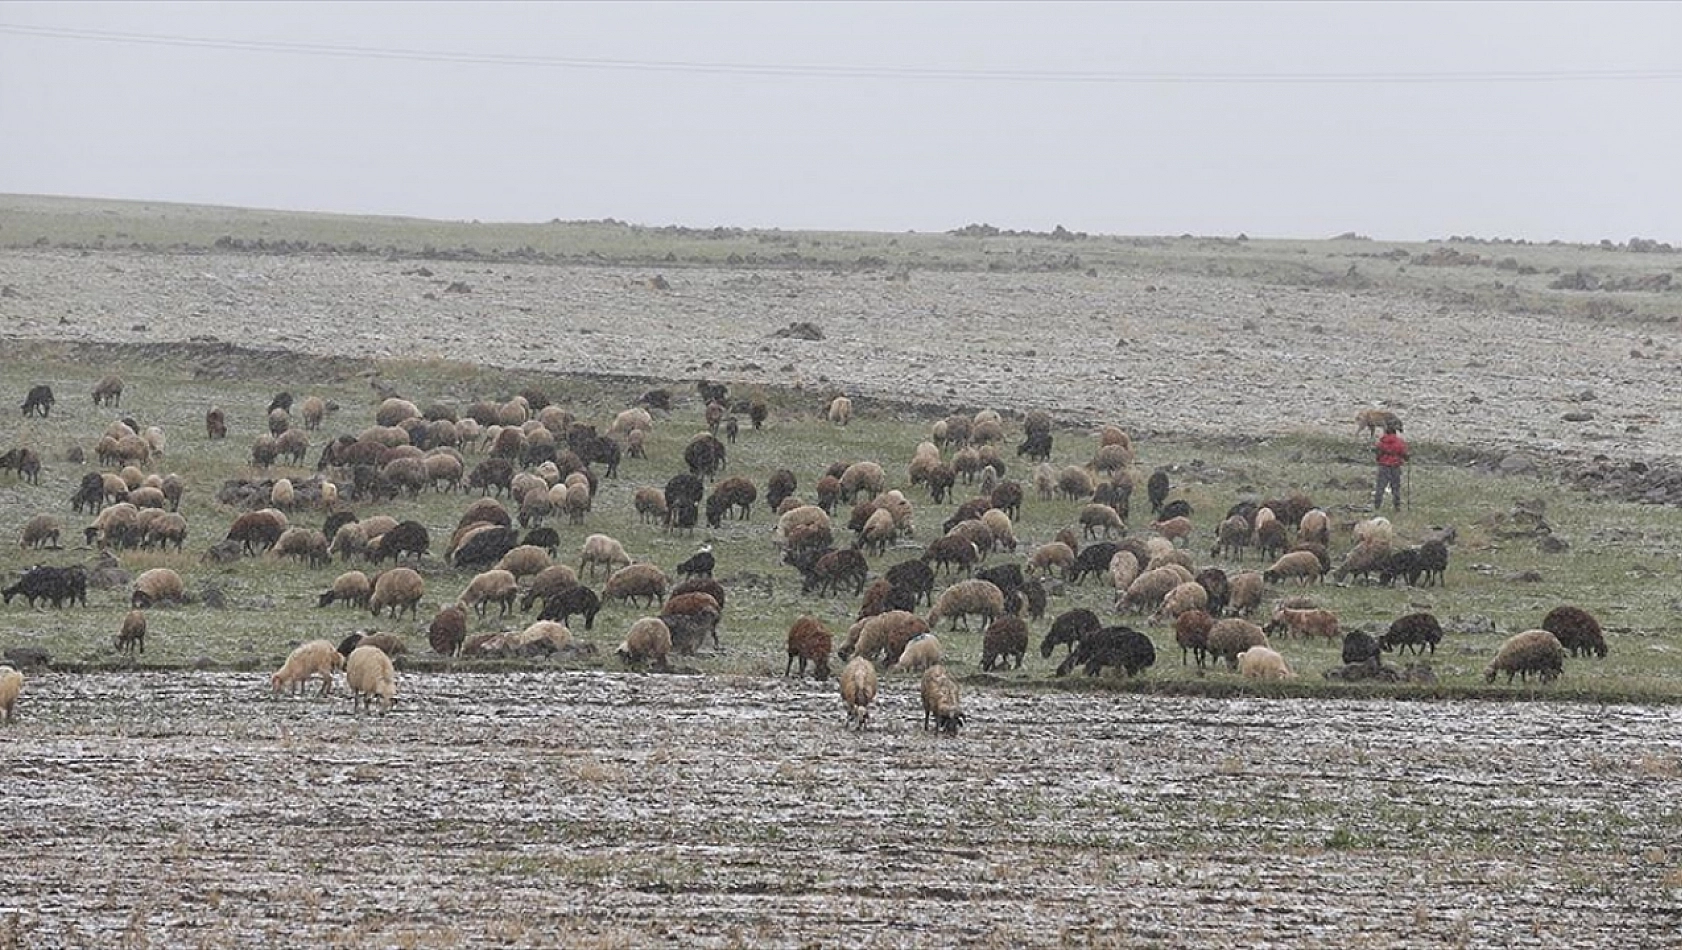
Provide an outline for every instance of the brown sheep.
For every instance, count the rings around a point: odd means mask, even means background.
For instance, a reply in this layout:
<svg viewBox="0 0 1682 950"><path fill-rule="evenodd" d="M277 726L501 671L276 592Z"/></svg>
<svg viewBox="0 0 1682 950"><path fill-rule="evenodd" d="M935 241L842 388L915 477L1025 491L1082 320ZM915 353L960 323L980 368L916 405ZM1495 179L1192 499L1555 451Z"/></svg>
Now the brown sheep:
<svg viewBox="0 0 1682 950"><path fill-rule="evenodd" d="M1207 633L1208 653L1211 659L1225 659L1230 670L1237 670L1239 654L1255 646L1269 646L1269 642L1263 629L1250 621L1229 617L1215 622Z"/></svg>
<svg viewBox="0 0 1682 950"><path fill-rule="evenodd" d="M1267 632L1272 633L1282 632L1291 637L1321 637L1327 639L1340 638L1342 634L1337 616L1330 611L1322 609L1293 609L1281 604L1275 607Z"/></svg>
<svg viewBox="0 0 1682 950"><path fill-rule="evenodd" d="M789 675L798 657L800 666L799 675L804 676L810 662L813 678L820 681L826 679L829 674L828 660L833 648L833 638L828 629L817 619L809 615L803 615L790 627L787 637L788 662L785 668L785 676Z"/></svg>
<svg viewBox="0 0 1682 950"><path fill-rule="evenodd" d="M836 654L841 658L848 659L856 655L871 658L881 654L888 666L897 663L907 644L918 635L929 632L929 625L914 613L901 610L892 610L854 623L849 630L847 638Z"/></svg>
<svg viewBox="0 0 1682 950"><path fill-rule="evenodd" d="M955 735L964 722L964 717L959 704L959 693L957 684L946 672L943 666L936 665L925 671L920 684L920 694L924 711L924 729L934 728L944 734Z"/></svg>
<svg viewBox="0 0 1682 950"><path fill-rule="evenodd" d="M978 614L986 624L990 624L1005 613L1003 593L996 584L984 580L972 579L955 583L940 594L927 620L928 626L933 629L941 619L950 618L952 629L956 629L961 619L968 630L969 616Z"/></svg>
<svg viewBox="0 0 1682 950"><path fill-rule="evenodd" d="M1263 572L1263 579L1269 583L1276 583L1287 578L1294 578L1300 586L1319 581L1322 576L1322 565L1318 557L1311 551L1294 551L1281 556L1273 565Z"/></svg>
<svg viewBox="0 0 1682 950"><path fill-rule="evenodd" d="M614 572L605 583L601 597L602 601L621 600L633 603L644 600L651 609L664 596L670 584L663 571L657 566L650 564L631 564Z"/></svg>
<svg viewBox="0 0 1682 950"><path fill-rule="evenodd" d="M326 607L336 602L343 603L354 608L366 608L372 592L372 583L365 573L358 569L341 573L334 581L330 589L321 595L318 601L318 607Z"/></svg>
<svg viewBox="0 0 1682 950"><path fill-rule="evenodd" d="M876 699L878 679L874 664L862 656L857 656L848 662L841 675L840 690L850 727L862 731L867 725L871 707Z"/></svg>
<svg viewBox="0 0 1682 950"><path fill-rule="evenodd" d="M118 652L145 653L145 638L147 631L147 620L145 612L139 609L131 609L125 615L113 646Z"/></svg>
<svg viewBox="0 0 1682 950"><path fill-rule="evenodd" d="M1014 656L1014 669L1020 669L1029 645L1029 633L1027 625L1021 618L1007 613L989 624L983 634L981 670L990 672L996 665L1002 669L1006 660Z"/></svg>
<svg viewBox="0 0 1682 950"><path fill-rule="evenodd" d="M643 617L634 622L629 629L625 638L616 650L616 654L628 665L651 664L656 670L667 670L667 658L672 648L672 639L670 631L666 624L657 618Z"/></svg>
<svg viewBox="0 0 1682 950"><path fill-rule="evenodd" d="M377 617L383 610L389 610L390 617L395 618L403 612L408 612L412 618L416 615L418 604L425 592L425 583L417 572L407 567L399 567L381 573L373 581L373 589L368 605L371 613Z"/></svg>
<svg viewBox="0 0 1682 950"><path fill-rule="evenodd" d="M1566 654L1565 648L1554 634L1545 630L1533 629L1518 634L1505 641L1485 671L1486 682L1494 682L1497 673L1506 672L1509 685L1516 672L1524 682L1531 673L1536 673L1545 685L1563 673L1563 665Z"/></svg>
<svg viewBox="0 0 1682 950"><path fill-rule="evenodd" d="M1215 620L1206 610L1188 610L1175 618L1175 633L1176 643L1182 647L1182 664L1186 664L1188 652L1195 657L1199 670L1204 667L1208 652L1208 637Z"/></svg>
<svg viewBox="0 0 1682 950"><path fill-rule="evenodd" d="M430 623L428 630L428 640L434 651L443 656L454 656L461 652L466 636L468 625L468 617L465 609L460 604L449 604L442 608Z"/></svg>
<svg viewBox="0 0 1682 950"><path fill-rule="evenodd" d="M472 608L481 619L485 616L487 605L494 603L499 606L499 617L512 612L518 593L518 585L515 576L507 570L491 569L476 575L457 600L465 606Z"/></svg>
<svg viewBox="0 0 1682 950"><path fill-rule="evenodd" d="M330 641L319 639L304 643L291 652L281 669L271 676L271 689L275 694L287 689L297 694L309 679L319 676L323 681L320 695L325 696L331 691L334 673L343 666L344 658Z"/></svg>

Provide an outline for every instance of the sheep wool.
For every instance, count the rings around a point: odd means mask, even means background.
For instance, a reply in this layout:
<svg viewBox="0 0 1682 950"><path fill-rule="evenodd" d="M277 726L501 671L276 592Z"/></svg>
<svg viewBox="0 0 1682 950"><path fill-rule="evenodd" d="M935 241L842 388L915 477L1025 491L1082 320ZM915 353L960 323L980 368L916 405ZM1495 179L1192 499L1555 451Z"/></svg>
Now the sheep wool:
<svg viewBox="0 0 1682 950"><path fill-rule="evenodd" d="M1293 678L1295 674L1289 668L1281 654L1267 647L1261 646L1253 646L1238 654L1237 661L1240 675L1252 679L1282 680Z"/></svg>
<svg viewBox="0 0 1682 950"><path fill-rule="evenodd" d="M941 665L934 665L923 673L920 690L924 713L924 729L936 728L942 734L956 735L965 720L960 707L958 686Z"/></svg>
<svg viewBox="0 0 1682 950"><path fill-rule="evenodd" d="M307 642L293 650L280 670L271 676L271 690L276 693L287 690L297 694L309 679L319 676L323 682L321 695L327 695L332 687L334 673L344 664L344 658L335 645L327 640L321 639Z"/></svg>
<svg viewBox="0 0 1682 950"><path fill-rule="evenodd" d="M395 700L395 688L394 667L388 654L376 646L365 645L354 648L345 664L346 682L352 693L354 708L359 711L366 708L371 710L375 701L380 701L382 714L389 712Z"/></svg>
<svg viewBox="0 0 1682 950"><path fill-rule="evenodd" d="M5 722L10 723L14 719L16 703L21 693L24 682L23 674L10 666L0 666L0 712L3 712Z"/></svg>
<svg viewBox="0 0 1682 950"><path fill-rule="evenodd" d="M856 730L862 731L867 725L871 707L876 699L878 679L873 663L861 656L855 656L843 670L840 683L840 692L848 718L848 724Z"/></svg>

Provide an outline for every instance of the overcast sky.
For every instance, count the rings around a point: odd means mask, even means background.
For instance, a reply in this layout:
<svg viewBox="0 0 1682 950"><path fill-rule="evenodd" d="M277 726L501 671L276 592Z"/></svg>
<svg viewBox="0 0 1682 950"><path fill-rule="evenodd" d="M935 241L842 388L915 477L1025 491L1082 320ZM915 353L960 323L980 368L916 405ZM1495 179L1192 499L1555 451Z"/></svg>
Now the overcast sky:
<svg viewBox="0 0 1682 950"><path fill-rule="evenodd" d="M1352 230L1378 238L1420 239L1458 234L1576 240L1641 236L1682 244L1682 3L1637 3L776 3L89 3L0 1L0 191L492 221L614 218L645 224L937 232L977 221L1020 230L1064 227L1098 233L1321 237Z"/></svg>

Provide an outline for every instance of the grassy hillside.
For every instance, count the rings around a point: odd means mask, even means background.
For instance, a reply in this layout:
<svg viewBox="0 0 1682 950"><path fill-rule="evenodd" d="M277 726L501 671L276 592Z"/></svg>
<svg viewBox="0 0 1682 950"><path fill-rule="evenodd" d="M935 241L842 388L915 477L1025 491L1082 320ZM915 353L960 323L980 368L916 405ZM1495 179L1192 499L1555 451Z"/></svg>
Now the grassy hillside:
<svg viewBox="0 0 1682 950"><path fill-rule="evenodd" d="M146 664L271 668L297 642L376 626L408 636L414 662L426 662L425 625L435 611L463 590L472 574L442 564L443 545L472 496L439 494L352 506L360 517L380 513L423 521L433 538L420 621L393 620L313 604L345 564L316 569L266 556L214 567L200 559L239 513L214 500L229 479L309 478L325 441L371 425L376 399L371 376L421 405L505 398L528 385L602 428L654 381L523 375L452 363L374 365L213 347L151 349L34 344L10 348L0 361L0 391L10 402L0 426L0 448L29 445L47 460L38 487L0 473L0 569L8 578L30 563L85 563L93 556L80 537L88 518L70 511L69 496L92 462L93 442L118 411L93 407L88 392L104 372L119 371L128 383L119 412L168 433L168 452L151 469L181 474L190 486L182 508L191 530L184 553L119 552L124 570L175 567L201 602L152 612ZM1452 631L1432 661L1440 686L1387 689L1435 696L1484 691L1482 669L1504 636L1534 626L1552 605L1575 602L1597 614L1610 631L1611 655L1603 660L1568 660L1564 681L1539 692L1588 698L1673 700L1682 697L1682 631L1674 591L1682 534L1682 512L1586 497L1539 478L1499 476L1464 448L1420 444L1409 480L1413 503L1394 520L1404 540L1450 525L1458 531L1445 587L1414 590L1361 585L1312 587L1305 593L1340 613L1346 626L1382 628L1401 613L1429 609ZM560 559L575 564L583 536L600 531L620 538L633 556L671 569L703 542L713 543L728 596L721 652L684 661L701 672L770 675L784 671L784 631L801 612L815 613L840 637L857 609L856 599L803 596L795 570L781 564L771 536L774 520L761 503L750 518L682 537L639 522L630 500L637 486L660 485L683 468L681 449L704 424L693 381L668 381L675 405L657 419L646 460L625 460L618 479L605 481L583 526L560 525ZM1137 479L1162 466L1196 513L1190 549L1199 564L1216 563L1230 571L1266 565L1209 558L1214 525L1233 502L1302 489L1334 515L1334 555L1350 547L1349 530L1369 499L1371 474L1364 441L1352 435L1206 443L1157 438L1138 444ZM748 476L760 489L777 466L795 471L803 498L826 466L837 460L876 459L917 506L916 536L871 562L874 571L919 554L954 508L907 486L906 465L933 417L903 406L864 403L846 429L823 423L821 401L811 394L766 391L773 413L764 431L744 430L730 450L729 474ZM111 649L129 590L93 591L88 608L30 610L20 599L0 609L0 647L39 646L73 664L124 664ZM1035 648L1055 614L1080 605L1148 632L1160 652L1155 668L1123 688L1192 691L1249 689L1230 673L1183 667L1170 627L1114 613L1106 584L1090 580L1053 595L1046 620L1032 625ZM308 465L256 470L248 459L271 395L282 389L329 399L341 407L311 439ZM1018 559L1074 521L1079 503L1035 497L1029 469L1011 450L1021 437L1020 420L1007 420L1009 476L1029 485L1014 554L994 554L988 563ZM1319 672L1338 663L1336 643L1276 642L1303 677L1280 692L1384 691L1321 682ZM598 648L595 657L550 662L616 668L613 647L641 609L618 604L605 607L592 632L573 631ZM59 518L64 550L20 551L14 540L25 521L40 512ZM1539 501L1561 552L1547 553L1508 516L1518 501ZM967 676L977 672L980 633L939 630L952 666ZM1097 446L1089 431L1056 432L1054 464L1084 464ZM50 383L60 400L48 419L21 419L15 408L30 384ZM1032 649L1024 669L999 676L1006 683L1045 684L1055 664ZM231 433L225 441L207 440L202 417L212 404L226 409ZM474 629L519 629L534 616L496 618L493 614ZM1131 530L1149 533L1142 488L1135 494ZM292 523L320 526L325 511L298 510ZM225 598L227 609L211 609L201 601L212 588ZM87 451L87 465L65 461L72 446ZM1487 620L1496 632L1468 633ZM955 501L973 493L960 482Z"/></svg>

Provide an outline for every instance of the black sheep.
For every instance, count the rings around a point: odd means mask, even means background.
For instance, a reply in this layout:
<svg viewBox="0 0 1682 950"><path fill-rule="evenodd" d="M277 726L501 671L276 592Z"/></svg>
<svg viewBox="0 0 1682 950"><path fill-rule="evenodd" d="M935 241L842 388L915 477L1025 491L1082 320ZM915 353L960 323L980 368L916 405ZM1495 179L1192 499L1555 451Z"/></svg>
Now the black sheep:
<svg viewBox="0 0 1682 950"><path fill-rule="evenodd" d="M1551 610L1542 621L1541 628L1553 634L1572 657L1591 654L1603 659L1607 654L1607 648L1601 626L1593 616L1580 608L1569 605L1562 605Z"/></svg>
<svg viewBox="0 0 1682 950"><path fill-rule="evenodd" d="M370 553L372 561L377 564L389 557L396 563L404 553L412 554L417 560L425 557L430 545L429 533L423 524L413 520L405 520L380 536L373 545Z"/></svg>
<svg viewBox="0 0 1682 950"><path fill-rule="evenodd" d="M516 528L509 527L497 527L479 531L472 535L451 558L455 568L489 568L519 544L519 534Z"/></svg>
<svg viewBox="0 0 1682 950"><path fill-rule="evenodd" d="M1056 618L1041 644L1040 649L1043 658L1049 658L1057 645L1064 644L1070 645L1070 653L1085 635L1101 628L1102 623L1093 611L1083 608L1076 608L1061 614Z"/></svg>
<svg viewBox="0 0 1682 950"><path fill-rule="evenodd" d="M32 609L39 600L50 600L55 610L78 603L86 607L87 572L80 566L59 567L37 566L26 570L16 583L0 592L5 604L9 604L14 596L21 595L26 599Z"/></svg>
<svg viewBox="0 0 1682 950"><path fill-rule="evenodd" d="M38 485L41 468L41 460L36 452L27 448L13 448L0 457L0 470L13 469L23 481Z"/></svg>
<svg viewBox="0 0 1682 950"><path fill-rule="evenodd" d="M1098 676L1105 666L1120 666L1129 677L1154 664L1156 654L1153 642L1142 633L1124 626L1100 628L1083 637L1056 671L1056 676L1065 676L1077 666L1084 666L1088 676Z"/></svg>
<svg viewBox="0 0 1682 950"><path fill-rule="evenodd" d="M27 391L26 398L21 407L23 416L38 415L45 419L56 400L50 386L43 384L33 386Z"/></svg>
<svg viewBox="0 0 1682 950"><path fill-rule="evenodd" d="M705 487L700 477L691 473L681 473L669 479L664 488L664 496L669 507L675 507L685 505L698 508L705 493Z"/></svg>
<svg viewBox="0 0 1682 950"><path fill-rule="evenodd" d="M710 577L716 565L716 560L709 545L701 548L698 552L682 562L676 568L677 572L687 577Z"/></svg>
<svg viewBox="0 0 1682 950"><path fill-rule="evenodd" d="M1364 663L1370 660L1377 660L1381 651L1378 640L1363 631L1355 630L1344 634L1341 652L1342 662L1347 665Z"/></svg>
<svg viewBox="0 0 1682 950"><path fill-rule="evenodd" d="M1159 513L1159 520L1166 521L1178 517L1190 518L1194 512L1190 503L1181 498L1165 503Z"/></svg>
<svg viewBox="0 0 1682 950"><path fill-rule="evenodd" d="M1080 583L1087 574L1103 575L1108 571L1110 562L1116 553L1123 548L1115 542L1101 541L1083 548L1077 553L1074 565L1069 574L1070 583ZM1141 569L1148 562L1140 560Z"/></svg>
<svg viewBox="0 0 1682 950"><path fill-rule="evenodd" d="M1418 548L1419 565L1422 573L1422 585L1427 586L1434 584L1440 587L1446 585L1444 577L1448 563L1449 555L1446 543L1440 539L1431 539L1420 544Z"/></svg>
<svg viewBox="0 0 1682 950"><path fill-rule="evenodd" d="M974 575L977 579L984 580L994 583L1002 592L1008 594L1014 591L1021 591L1025 584L1025 579L1020 565L1013 563L1004 563L978 571Z"/></svg>
<svg viewBox="0 0 1682 950"><path fill-rule="evenodd" d="M1379 583L1387 587L1400 577L1410 587L1417 586L1423 569L1419 548L1401 548L1392 551L1382 561L1379 571Z"/></svg>
<svg viewBox="0 0 1682 950"><path fill-rule="evenodd" d="M1031 461L1047 462L1052 454L1052 435L1048 432L1035 432L1029 434L1017 448L1017 453L1019 457L1025 456Z"/></svg>
<svg viewBox="0 0 1682 950"><path fill-rule="evenodd" d="M1157 469L1149 478L1147 482L1147 492L1149 501L1153 514L1161 514L1164 503L1171 488L1169 477L1165 470Z"/></svg>
<svg viewBox="0 0 1682 950"><path fill-rule="evenodd" d="M1433 655L1437 644L1441 641L1443 634L1440 624L1432 614L1420 612L1398 618L1378 640L1380 648L1384 651L1405 652L1410 646L1417 655L1427 646Z"/></svg>
<svg viewBox="0 0 1682 950"><path fill-rule="evenodd" d="M522 544L543 548L553 556L559 548L560 542L559 533L552 527L539 527L529 530L523 539Z"/></svg>
<svg viewBox="0 0 1682 950"><path fill-rule="evenodd" d="M1227 573L1219 568L1211 567L1198 572L1193 579L1203 587L1207 595L1206 611L1213 617L1222 617L1230 598L1230 583Z"/></svg>
<svg viewBox="0 0 1682 950"><path fill-rule="evenodd" d="M928 561L919 558L906 561L894 565L885 572L884 576L894 587L904 589L919 597L927 604L932 605L932 590L935 583L935 573Z"/></svg>
<svg viewBox="0 0 1682 950"><path fill-rule="evenodd" d="M539 620L553 621L566 624L572 615L581 615L584 619L584 629L590 630L601 605L599 596L587 587L580 585L568 589L547 599L538 616Z"/></svg>
<svg viewBox="0 0 1682 950"><path fill-rule="evenodd" d="M797 486L797 479L793 472L785 468L780 468L773 472L767 481L766 490L766 502L774 513L779 509L783 501L795 493Z"/></svg>

